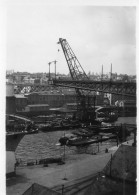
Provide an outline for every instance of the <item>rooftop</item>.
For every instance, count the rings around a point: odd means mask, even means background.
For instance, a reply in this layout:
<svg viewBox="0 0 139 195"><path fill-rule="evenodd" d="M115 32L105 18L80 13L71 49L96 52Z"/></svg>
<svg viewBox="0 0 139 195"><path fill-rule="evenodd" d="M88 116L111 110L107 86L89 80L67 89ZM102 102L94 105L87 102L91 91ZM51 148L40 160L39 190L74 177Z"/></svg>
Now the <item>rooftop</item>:
<svg viewBox="0 0 139 195"><path fill-rule="evenodd" d="M47 104L34 104L32 105L28 105L28 107L35 107L46 106L50 106Z"/></svg>
<svg viewBox="0 0 139 195"><path fill-rule="evenodd" d="M15 94L17 95L13 95L17 98L23 98L27 99L28 98L23 95L17 94L19 95Z"/></svg>
<svg viewBox="0 0 139 195"><path fill-rule="evenodd" d="M40 185L36 183L35 183L31 185L31 187L24 192L23 195L34 195L32 194L36 195L34 194L48 195L60 195L61 193L55 191L45 186Z"/></svg>

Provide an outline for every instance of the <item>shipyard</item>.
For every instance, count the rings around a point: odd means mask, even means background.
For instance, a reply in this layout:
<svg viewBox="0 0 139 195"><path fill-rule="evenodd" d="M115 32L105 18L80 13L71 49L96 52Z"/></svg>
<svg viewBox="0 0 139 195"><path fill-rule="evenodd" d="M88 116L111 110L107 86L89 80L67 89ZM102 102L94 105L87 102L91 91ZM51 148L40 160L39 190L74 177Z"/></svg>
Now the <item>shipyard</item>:
<svg viewBox="0 0 139 195"><path fill-rule="evenodd" d="M56 7L49 10L47 6L42 8L42 13L37 8L33 8L31 12L26 11L29 16L28 24L31 24L30 18L34 19L34 24L27 26L26 30L30 29L34 36L26 42L21 42L19 49L23 49L24 53L19 52L19 59L13 55L8 61L11 66L7 64L6 76L6 107L5 111L6 169L5 175L6 185L6 195L49 195L53 194L70 195L93 195L120 194L135 195L137 192L137 166L136 162L137 156L137 122L136 71L135 64L131 65L127 59L131 56L122 53L123 51L119 49L116 54L115 49L103 53L100 47L97 51L97 43L103 47L110 44L116 40L123 39L125 26L119 25L122 30L109 32L112 40L105 39L103 35L98 33L96 22L98 22L99 28L106 25L104 31L114 25L108 19L112 17L112 21L117 21L118 14L118 10L126 8L112 8L115 12L108 12L109 8L108 9L92 7L90 9L99 11L89 14L89 8L73 8L67 7L61 14ZM42 27L37 31L33 32L34 26L39 25L40 18L44 21L41 14L46 14L45 9L49 12L55 9L57 17L53 16L50 21L57 22L62 25L64 30L66 23L58 21L59 16L63 22L65 16L70 18L70 10L76 15L75 22L77 19L77 13L81 14L81 9L85 17L88 37L94 28L96 38L89 42L87 37L81 38L81 43L77 38L71 38L66 32L57 37L54 37L55 33L47 37L48 45L45 47L40 37L37 33L41 31ZM99 20L101 17L98 13L104 14L107 25ZM41 48L38 54L31 53L36 48L35 44ZM14 65L14 60L27 65L21 66ZM90 28L90 22L89 18L90 16L95 26ZM21 20L21 24L26 25L22 20L22 11L19 15ZM133 14L134 11L128 7L126 11ZM24 44L29 47L27 54L24 49ZM126 20L125 12L120 12L122 17ZM123 65L118 64L118 58L122 59ZM13 26L15 18L11 10ZM34 14L36 11L40 14L38 19ZM79 26L81 25L83 31L78 34L85 32L79 19ZM103 44L99 41L100 37L105 40ZM46 42L44 34L42 32L42 37ZM29 65L27 59L34 64ZM28 36L23 33L22 38ZM129 24L128 31L132 30ZM44 51L44 47L47 51L47 56ZM38 60L40 60L40 65L37 66ZM105 66L107 66L109 71L105 70ZM51 36L56 40L52 41ZM48 16L46 20L49 24ZM94 72L99 70L99 74ZM91 62L93 64L85 65ZM94 15L96 18L92 19ZM36 41L34 44L32 40ZM102 64L95 64L99 62Z"/></svg>

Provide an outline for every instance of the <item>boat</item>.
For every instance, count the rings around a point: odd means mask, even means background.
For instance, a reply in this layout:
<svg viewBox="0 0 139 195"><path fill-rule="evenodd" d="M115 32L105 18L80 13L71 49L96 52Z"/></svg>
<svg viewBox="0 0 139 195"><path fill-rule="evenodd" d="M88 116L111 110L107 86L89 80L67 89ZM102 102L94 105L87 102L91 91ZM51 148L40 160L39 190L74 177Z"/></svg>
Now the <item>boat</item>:
<svg viewBox="0 0 139 195"><path fill-rule="evenodd" d="M116 116L109 116L105 117L98 117L96 120L100 121L102 123L103 122L108 123L112 123L116 121L117 121L118 117Z"/></svg>
<svg viewBox="0 0 139 195"><path fill-rule="evenodd" d="M60 138L59 141L62 147L64 145L71 146L84 146L92 144L101 142L101 143L110 139L117 139L117 135L114 135L110 133L108 134L102 134L99 136L86 137L71 135L67 136L69 135L66 136L66 135Z"/></svg>
<svg viewBox="0 0 139 195"><path fill-rule="evenodd" d="M114 111L116 112L111 112L113 111L109 112L107 111L103 112L99 112L97 111L96 117L97 116L96 120L102 122L112 123L116 121L117 121L118 117L118 112Z"/></svg>
<svg viewBox="0 0 139 195"><path fill-rule="evenodd" d="M101 127L99 128L99 132L108 133L117 133L118 130L119 132L120 126L119 129L117 125L117 127L115 126L109 126L107 127Z"/></svg>
<svg viewBox="0 0 139 195"><path fill-rule="evenodd" d="M101 143L110 139L115 139L118 137L116 135L104 136L106 135L98 137L90 138L84 138L70 139L67 141L67 145L70 146L84 146L92 144L101 142Z"/></svg>
<svg viewBox="0 0 139 195"><path fill-rule="evenodd" d="M27 135L28 134L36 134L40 131L37 129L32 129L29 131L25 131Z"/></svg>
<svg viewBox="0 0 139 195"><path fill-rule="evenodd" d="M71 129L78 128L82 125L78 124L61 124L55 123L51 123L49 124L43 124L38 126L40 131L46 132L51 131L58 131Z"/></svg>
<svg viewBox="0 0 139 195"><path fill-rule="evenodd" d="M65 135L64 133L64 137L63 135L59 140L59 142L61 146L66 145L67 145L67 142L71 139L75 138L76 136L74 134L70 133Z"/></svg>

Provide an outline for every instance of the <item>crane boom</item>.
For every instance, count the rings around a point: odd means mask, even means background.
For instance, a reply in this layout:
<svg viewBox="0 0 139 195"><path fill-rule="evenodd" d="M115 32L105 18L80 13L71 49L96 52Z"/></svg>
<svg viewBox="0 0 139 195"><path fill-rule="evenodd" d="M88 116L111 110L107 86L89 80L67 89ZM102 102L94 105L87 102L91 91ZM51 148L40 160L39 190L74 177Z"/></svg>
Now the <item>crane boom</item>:
<svg viewBox="0 0 139 195"><path fill-rule="evenodd" d="M73 80L79 80L83 79L86 80L86 79L88 80L89 79L85 72L76 56L70 46L66 40L66 39L59 38L59 40L58 44L61 44L62 49L64 54L69 68L70 74Z"/></svg>
<svg viewBox="0 0 139 195"><path fill-rule="evenodd" d="M89 80L89 79L85 72L76 56L70 46L66 40L66 39L59 38L59 40L58 44L61 44L62 49L67 62L70 73L71 76L73 80ZM77 96L76 95L77 107L77 112L83 115L82 116L81 118L86 118L88 116L88 112L92 111L91 110L90 100L90 96L88 92L87 93L80 89L75 89Z"/></svg>

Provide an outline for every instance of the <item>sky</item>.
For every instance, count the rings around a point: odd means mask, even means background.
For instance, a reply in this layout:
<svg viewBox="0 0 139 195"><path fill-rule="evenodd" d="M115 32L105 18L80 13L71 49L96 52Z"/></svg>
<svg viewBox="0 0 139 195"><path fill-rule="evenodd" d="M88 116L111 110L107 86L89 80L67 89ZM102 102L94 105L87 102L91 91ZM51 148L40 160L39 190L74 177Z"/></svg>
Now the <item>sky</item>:
<svg viewBox="0 0 139 195"><path fill-rule="evenodd" d="M48 72L49 68L48 63L57 59L57 72L68 74L69 71L61 46L57 44L59 38L65 38L71 47L86 73L90 72L93 73L101 73L103 64L103 72L106 73L110 72L111 62L112 64L112 72L116 72L119 74L125 74L132 75L136 74L136 8L133 6L72 6L43 5L36 6L30 5L12 5L7 7L6 15L7 19L6 26L6 69L9 70L14 69L14 71L41 72ZM51 66L51 72L54 72L54 63Z"/></svg>

